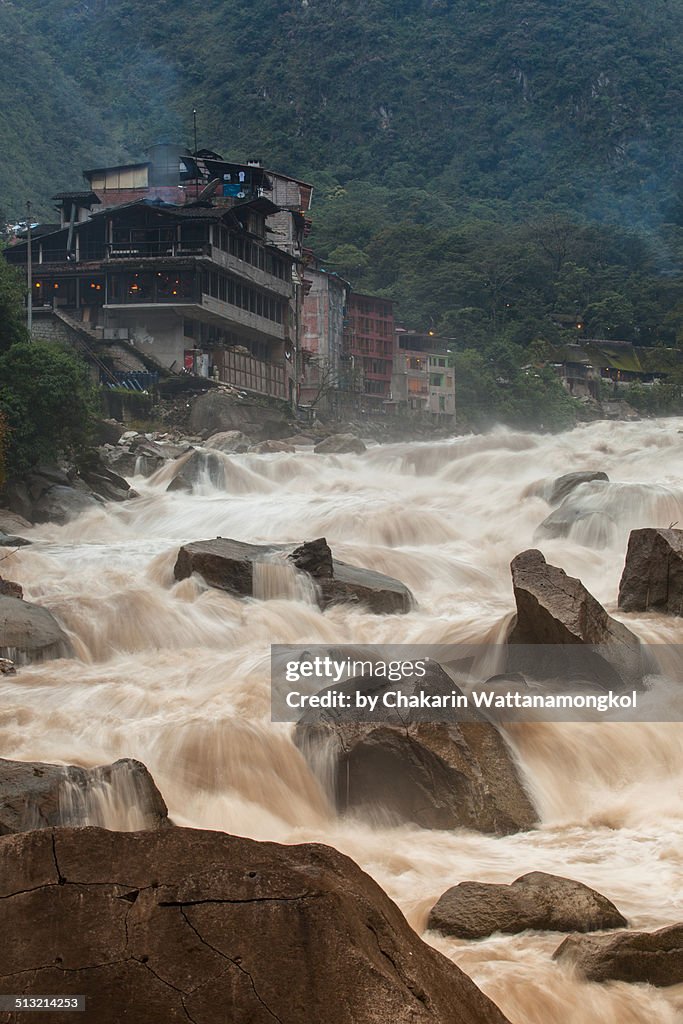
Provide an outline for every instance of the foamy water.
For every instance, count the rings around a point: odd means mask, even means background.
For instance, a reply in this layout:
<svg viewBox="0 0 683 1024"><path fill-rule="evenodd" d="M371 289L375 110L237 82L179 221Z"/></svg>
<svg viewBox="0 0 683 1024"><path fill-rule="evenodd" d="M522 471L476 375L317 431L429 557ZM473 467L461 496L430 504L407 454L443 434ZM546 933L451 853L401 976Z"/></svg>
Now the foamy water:
<svg viewBox="0 0 683 1024"><path fill-rule="evenodd" d="M635 927L656 928L682 919L681 854L683 843L683 726L676 724L539 724L510 728L509 736L542 821L537 831L504 838L337 820L319 783L290 739L290 726L270 724L269 661L271 643L447 643L496 641L514 607L508 562L527 546L540 547L548 561L578 577L613 614L629 529L683 521L683 420L628 424L594 424L554 438L502 431L444 442L374 447L361 456L321 456L311 453L219 456L191 494L164 491L173 473L167 466L149 480L135 479L140 499L95 510L66 527L44 526L31 532L36 543L3 562L3 574L24 584L26 597L49 607L69 631L79 658L19 670L17 677L0 677L0 742L4 757L93 765L130 755L148 764L177 822L285 842L324 841L347 853L376 878L420 932L431 906L446 887L466 879L508 882L528 870L549 870L589 883L613 900ZM516 1024L672 1024L683 1021L683 986L657 991L647 986L589 985L550 959L562 935L529 933L468 943L426 933L425 938L461 965ZM325 535L336 557L396 576L412 587L419 606L406 616L373 616L352 605L320 612L306 580L276 559L258 567L258 600L238 600L191 580L174 582L173 567L179 543L219 536L254 542L296 542ZM563 473L586 469L604 469L613 483L582 486L571 497L580 514L567 539L533 539L549 510L546 484ZM683 643L683 621L650 615L617 615L650 643ZM98 813L112 827L131 827L121 801L109 799Z"/></svg>

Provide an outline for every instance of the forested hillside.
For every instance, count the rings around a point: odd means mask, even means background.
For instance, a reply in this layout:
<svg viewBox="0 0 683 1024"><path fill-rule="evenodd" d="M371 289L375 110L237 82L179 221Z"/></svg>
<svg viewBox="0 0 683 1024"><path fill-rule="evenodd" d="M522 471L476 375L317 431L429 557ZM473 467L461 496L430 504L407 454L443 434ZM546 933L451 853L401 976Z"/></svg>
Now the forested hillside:
<svg viewBox="0 0 683 1024"><path fill-rule="evenodd" d="M567 335L555 316L581 316L590 332L647 343L675 343L683 316L679 269L683 247L682 167L683 139L683 0L479 0L253 0L249 5L223 0L88 0L6 0L0 4L0 130L5 144L0 179L5 217L21 217L26 197L46 216L51 193L80 184L80 169L144 156L148 143L168 138L192 144L192 106L198 109L199 143L236 158L256 157L315 184L313 246L356 286L381 292L399 301L398 314L413 325L432 324L466 343L555 341Z"/></svg>

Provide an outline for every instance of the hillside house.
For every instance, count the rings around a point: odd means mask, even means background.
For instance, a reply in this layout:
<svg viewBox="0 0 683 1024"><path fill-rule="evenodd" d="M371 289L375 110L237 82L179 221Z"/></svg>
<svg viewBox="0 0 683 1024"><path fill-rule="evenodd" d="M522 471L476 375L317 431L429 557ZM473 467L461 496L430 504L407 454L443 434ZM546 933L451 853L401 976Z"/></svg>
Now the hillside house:
<svg viewBox="0 0 683 1024"><path fill-rule="evenodd" d="M298 272L312 187L286 176L264 170L258 162L235 165L206 150L192 155L175 146L156 146L145 163L85 171L86 189L55 196L60 216L60 227L32 238L32 299L35 309L54 308L86 327L96 338L128 341L166 370L210 376L243 389L293 402L296 398L296 367L304 289ZM27 241L19 241L5 252L10 263L27 264Z"/></svg>
<svg viewBox="0 0 683 1024"><path fill-rule="evenodd" d="M391 383L391 402L395 412L411 414L426 414L438 419L446 419L455 417L455 386L454 371L446 341L429 332L422 333L399 327L395 333L394 365Z"/></svg>

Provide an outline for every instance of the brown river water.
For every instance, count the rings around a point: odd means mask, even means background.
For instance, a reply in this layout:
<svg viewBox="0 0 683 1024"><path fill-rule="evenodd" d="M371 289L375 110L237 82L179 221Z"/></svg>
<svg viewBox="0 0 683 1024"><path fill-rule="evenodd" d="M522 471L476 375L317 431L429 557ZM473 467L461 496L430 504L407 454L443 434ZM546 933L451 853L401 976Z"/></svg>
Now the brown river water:
<svg viewBox="0 0 683 1024"><path fill-rule="evenodd" d="M683 420L642 423L598 423L553 437L503 431L447 441L374 447L361 456L319 456L306 449L291 454L225 456L225 486L201 483L192 494L164 492L173 471L165 468L150 480L134 479L141 496L128 504L103 506L66 527L44 526L31 531L35 544L3 562L3 575L23 583L26 597L49 607L69 631L79 657L21 669L16 677L0 677L0 747L5 757L93 765L132 755L148 764L177 823L288 843L319 840L343 850L375 878L422 933L429 909L446 887L466 879L507 883L528 870L552 871L585 882L611 898L635 928L650 929L683 920L683 725L676 722L510 725L508 735L541 818L537 831L499 838L463 831L442 832L336 818L318 782L290 740L291 725L270 723L270 643L490 643L500 638L514 606L508 562L533 545L586 586L614 614L616 596L629 529L683 523ZM425 932L424 938L458 963L516 1024L682 1024L683 985L659 991L647 986L588 984L550 958L562 935L530 932L470 943ZM239 600L190 580L174 583L173 567L179 543L219 536L248 541L299 541L325 535L337 558L391 574L411 587L419 606L407 616L374 616L348 605L321 611L277 564L258 581L263 599ZM586 514L565 539L534 541L534 532L550 508L532 485L580 469L605 469L613 485L581 491ZM683 644L683 619L618 614L645 642ZM126 830L138 824L124 793L108 793L93 813L92 822ZM683 694L671 717L683 719Z"/></svg>

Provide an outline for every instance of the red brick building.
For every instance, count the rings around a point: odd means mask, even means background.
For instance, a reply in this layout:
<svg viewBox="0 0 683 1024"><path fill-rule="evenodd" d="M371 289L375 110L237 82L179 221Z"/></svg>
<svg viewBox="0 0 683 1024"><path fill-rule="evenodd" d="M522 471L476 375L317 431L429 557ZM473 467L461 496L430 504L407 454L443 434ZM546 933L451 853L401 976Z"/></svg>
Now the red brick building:
<svg viewBox="0 0 683 1024"><path fill-rule="evenodd" d="M356 389L360 392L362 408L368 412L384 412L384 404L390 397L393 363L394 335L395 331L392 300L351 292L348 302L344 346L344 355L349 379L356 382Z"/></svg>

